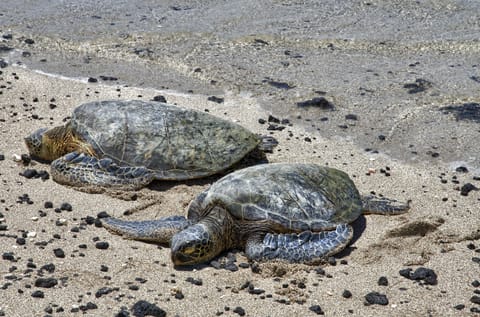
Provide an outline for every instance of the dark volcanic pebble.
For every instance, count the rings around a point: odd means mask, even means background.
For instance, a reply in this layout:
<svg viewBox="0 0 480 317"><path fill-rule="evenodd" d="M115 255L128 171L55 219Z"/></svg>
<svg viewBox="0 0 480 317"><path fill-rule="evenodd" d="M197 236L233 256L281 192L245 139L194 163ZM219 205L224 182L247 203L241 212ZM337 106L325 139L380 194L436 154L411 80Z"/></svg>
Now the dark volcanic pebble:
<svg viewBox="0 0 480 317"><path fill-rule="evenodd" d="M131 309L133 316L138 317L151 316L158 317L162 317L166 316L166 312L162 309L154 304L152 304L146 301L142 300L137 302L133 305Z"/></svg>
<svg viewBox="0 0 480 317"><path fill-rule="evenodd" d="M89 77L87 81L90 83L94 83L98 82L98 79L91 77Z"/></svg>
<svg viewBox="0 0 480 317"><path fill-rule="evenodd" d="M403 88L404 88L408 89L408 93L410 94L413 94L425 91L432 86L432 83L426 80L422 79L416 79L414 83L409 83L404 85Z"/></svg>
<svg viewBox="0 0 480 317"><path fill-rule="evenodd" d="M63 250L60 248L56 248L58 249L54 249L53 251L56 257L61 258L65 258L65 254Z"/></svg>
<svg viewBox="0 0 480 317"><path fill-rule="evenodd" d="M153 101L159 102L166 103L167 101L165 97L161 95L158 95L153 97Z"/></svg>
<svg viewBox="0 0 480 317"><path fill-rule="evenodd" d="M422 281L425 283L423 284L436 285L437 283L437 277L436 273L432 270L427 268L422 267L418 267L412 274L412 269L409 268L405 269L399 271L399 274L402 276L412 280Z"/></svg>
<svg viewBox="0 0 480 317"><path fill-rule="evenodd" d="M297 106L301 108L308 107L317 107L324 110L331 110L334 108L333 104L323 97L315 97L315 98L301 102L297 102Z"/></svg>
<svg viewBox="0 0 480 317"><path fill-rule="evenodd" d="M384 286L388 286L388 280L385 276L381 276L383 277L380 277L377 283L379 284L377 285Z"/></svg>
<svg viewBox="0 0 480 317"><path fill-rule="evenodd" d="M467 183L462 186L460 191L462 196L466 196L468 195L470 191L477 190L479 189L471 183Z"/></svg>
<svg viewBox="0 0 480 317"><path fill-rule="evenodd" d="M475 296L472 296L470 300L472 303L480 305L480 296L473 295Z"/></svg>
<svg viewBox="0 0 480 317"><path fill-rule="evenodd" d="M108 249L109 245L109 243L108 242L100 241L95 243L95 247L98 249L103 249L101 250Z"/></svg>
<svg viewBox="0 0 480 317"><path fill-rule="evenodd" d="M322 309L319 305L313 305L309 307L309 310L317 314L318 315L324 315L324 313Z"/></svg>
<svg viewBox="0 0 480 317"><path fill-rule="evenodd" d="M346 298L350 298L352 297L352 293L348 290L344 290L342 294L343 297Z"/></svg>
<svg viewBox="0 0 480 317"><path fill-rule="evenodd" d="M214 96L211 96L206 99L209 101L211 101L217 103L222 103L224 102L224 98L222 98Z"/></svg>
<svg viewBox="0 0 480 317"><path fill-rule="evenodd" d="M274 81L268 80L267 83L273 87L280 89L285 89L287 90L295 87L296 86L292 86L287 83L283 82Z"/></svg>
<svg viewBox="0 0 480 317"><path fill-rule="evenodd" d="M370 305L374 304L383 305L388 305L388 303L389 303L387 298L386 295L378 293L379 292L372 292L365 295L366 303Z"/></svg>
<svg viewBox="0 0 480 317"><path fill-rule="evenodd" d="M57 279L53 278L49 277L51 278L39 278L35 281L35 285L36 287L49 288L53 287L58 284L58 283Z"/></svg>
<svg viewBox="0 0 480 317"><path fill-rule="evenodd" d="M33 292L32 292L31 296L35 298L44 298L44 293L42 291L38 290Z"/></svg>
<svg viewBox="0 0 480 317"><path fill-rule="evenodd" d="M71 204L67 203L62 203L60 207L61 210L70 211L74 210L73 209Z"/></svg>
<svg viewBox="0 0 480 317"><path fill-rule="evenodd" d="M1 161L5 160L5 156L2 154L0 154L0 161Z"/></svg>
<svg viewBox="0 0 480 317"><path fill-rule="evenodd" d="M49 208L53 208L53 203L49 201L46 201L44 204L44 208L51 209Z"/></svg>
<svg viewBox="0 0 480 317"><path fill-rule="evenodd" d="M192 277L187 277L186 281L194 285L198 285L199 286L203 285L203 283L202 279L196 279Z"/></svg>
<svg viewBox="0 0 480 317"><path fill-rule="evenodd" d="M101 288L95 293L95 297L98 298L104 295L106 295L114 291L115 289L108 287L104 287L102 288Z"/></svg>
<svg viewBox="0 0 480 317"><path fill-rule="evenodd" d="M244 309L243 308L238 306L239 307L237 307L232 311L234 312L241 316L245 316L245 314L246 314Z"/></svg>

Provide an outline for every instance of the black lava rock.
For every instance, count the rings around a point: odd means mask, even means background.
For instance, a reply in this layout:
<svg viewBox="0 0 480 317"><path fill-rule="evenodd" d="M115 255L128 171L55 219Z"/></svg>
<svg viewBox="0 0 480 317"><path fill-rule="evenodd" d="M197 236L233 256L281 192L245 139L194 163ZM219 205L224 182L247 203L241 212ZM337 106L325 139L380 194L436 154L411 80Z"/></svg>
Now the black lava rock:
<svg viewBox="0 0 480 317"><path fill-rule="evenodd" d="M58 283L57 279L53 278L49 277L51 278L40 278L36 279L35 284L36 287L49 288L53 287L58 284Z"/></svg>
<svg viewBox="0 0 480 317"><path fill-rule="evenodd" d="M387 297L386 296L386 295L378 293L379 292L372 292L365 295L366 303L368 305L376 304L381 305L388 305L389 302Z"/></svg>
<svg viewBox="0 0 480 317"><path fill-rule="evenodd" d="M12 261L12 262L15 261L15 258L13 253L11 252L6 252L2 254L2 258L3 260Z"/></svg>
<svg viewBox="0 0 480 317"><path fill-rule="evenodd" d="M202 279L196 279L192 277L187 277L186 281L194 285L200 286L204 284L203 283Z"/></svg>
<svg viewBox="0 0 480 317"><path fill-rule="evenodd" d="M480 305L480 296L473 295L475 296L472 296L470 300L472 303Z"/></svg>
<svg viewBox="0 0 480 317"><path fill-rule="evenodd" d="M284 89L286 90L294 88L296 86L292 86L287 83L283 82L274 81L270 80L266 80L267 83L273 87L280 89Z"/></svg>
<svg viewBox="0 0 480 317"><path fill-rule="evenodd" d="M324 315L324 313L322 309L319 305L313 305L309 307L309 310L317 314L318 315Z"/></svg>
<svg viewBox="0 0 480 317"><path fill-rule="evenodd" d="M114 291L115 289L108 287L104 287L102 288L101 288L95 293L95 297L98 298L104 295L106 295Z"/></svg>
<svg viewBox="0 0 480 317"><path fill-rule="evenodd" d="M31 296L35 298L44 298L44 292L40 291L41 290L37 290L33 292L32 292Z"/></svg>
<svg viewBox="0 0 480 317"><path fill-rule="evenodd" d="M240 316L245 316L245 314L246 314L244 309L243 308L238 306L239 307L237 307L232 311L238 314Z"/></svg>
<svg viewBox="0 0 480 317"><path fill-rule="evenodd" d="M427 268L422 267L418 267L412 274L412 269L409 268L405 269L399 271L399 274L404 277L409 279L419 281L423 281L424 284L435 285L437 284L437 277L436 273L432 270Z"/></svg>
<svg viewBox="0 0 480 317"><path fill-rule="evenodd" d="M53 203L49 201L46 201L44 204L44 208L51 209L49 208L53 208Z"/></svg>
<svg viewBox="0 0 480 317"><path fill-rule="evenodd" d="M108 249L109 245L109 243L108 242L100 241L95 243L95 247L98 249L103 249L101 250Z"/></svg>
<svg viewBox="0 0 480 317"><path fill-rule="evenodd" d="M137 302L133 305L131 309L132 313L135 317L142 317L147 316L162 317L166 316L166 312L162 309L154 304L148 302L143 300Z"/></svg>
<svg viewBox="0 0 480 317"><path fill-rule="evenodd" d="M406 91L410 94L414 94L426 91L426 90L432 86L432 83L424 79L416 79L414 83L409 83L404 85L403 88L405 88L409 91Z"/></svg>
<svg viewBox="0 0 480 317"><path fill-rule="evenodd" d="M222 103L224 102L224 98L222 98L214 96L211 96L206 99L209 101L211 101L217 103Z"/></svg>
<svg viewBox="0 0 480 317"><path fill-rule="evenodd" d="M472 184L471 183L467 183L463 185L460 190L460 194L463 196L468 196L469 192L474 190L478 190L478 188Z"/></svg>
<svg viewBox="0 0 480 317"><path fill-rule="evenodd" d="M55 249L53 250L56 257L61 258L65 258L65 254L63 250L60 248Z"/></svg>
<svg viewBox="0 0 480 317"><path fill-rule="evenodd" d="M161 95L158 95L153 97L153 101L159 102L166 103L167 101L165 97Z"/></svg>
<svg viewBox="0 0 480 317"><path fill-rule="evenodd" d="M348 290L344 290L342 294L342 297L346 298L350 298L352 297L352 293Z"/></svg>
<svg viewBox="0 0 480 317"><path fill-rule="evenodd" d="M94 83L98 82L98 79L91 77L89 77L87 81L90 83Z"/></svg>
<svg viewBox="0 0 480 317"><path fill-rule="evenodd" d="M358 116L354 114L347 114L345 117L346 121L347 120L357 121L358 120Z"/></svg>
<svg viewBox="0 0 480 317"><path fill-rule="evenodd" d="M297 106L301 108L312 107L316 107L325 110L333 110L334 108L333 104L323 97L315 97L315 98L301 102L297 102Z"/></svg>
<svg viewBox="0 0 480 317"><path fill-rule="evenodd" d="M388 280L385 276L381 276L383 277L380 277L377 283L379 284L377 285L384 286L388 286Z"/></svg>
<svg viewBox="0 0 480 317"><path fill-rule="evenodd" d="M70 211L74 210L73 209L71 204L67 203L62 203L60 207L61 210Z"/></svg>

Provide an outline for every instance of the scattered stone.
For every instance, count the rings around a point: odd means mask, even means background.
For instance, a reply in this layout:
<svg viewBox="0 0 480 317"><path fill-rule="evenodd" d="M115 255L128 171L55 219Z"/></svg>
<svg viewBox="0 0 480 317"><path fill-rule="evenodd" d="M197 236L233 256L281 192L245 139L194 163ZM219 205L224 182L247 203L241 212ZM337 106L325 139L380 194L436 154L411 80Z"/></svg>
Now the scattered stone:
<svg viewBox="0 0 480 317"><path fill-rule="evenodd" d="M480 305L480 296L475 295L473 296L472 296L470 300L472 303Z"/></svg>
<svg viewBox="0 0 480 317"><path fill-rule="evenodd" d="M347 120L357 121L358 120L358 116L354 114L347 114L345 117L346 121Z"/></svg>
<svg viewBox="0 0 480 317"><path fill-rule="evenodd" d="M89 82L87 83L97 83L98 81L98 79L91 77L89 77L87 81Z"/></svg>
<svg viewBox="0 0 480 317"><path fill-rule="evenodd" d="M167 101L165 97L161 95L158 95L153 97L153 101L165 103L167 103Z"/></svg>
<svg viewBox="0 0 480 317"><path fill-rule="evenodd" d="M131 309L133 316L138 317L151 316L158 317L162 317L166 316L166 312L162 309L154 304L148 302L143 300L137 302L133 305Z"/></svg>
<svg viewBox="0 0 480 317"><path fill-rule="evenodd" d="M388 280L387 277L383 276L381 276L378 281L379 282L377 282L379 286L388 286L389 282L388 284Z"/></svg>
<svg viewBox="0 0 480 317"><path fill-rule="evenodd" d="M350 298L352 297L352 293L348 290L344 290L342 294L343 297L346 298Z"/></svg>
<svg viewBox="0 0 480 317"><path fill-rule="evenodd" d="M211 102L219 103L219 104L224 102L224 98L222 98L214 96L211 96L206 99L209 101L213 101Z"/></svg>
<svg viewBox="0 0 480 317"><path fill-rule="evenodd" d="M72 211L73 209L71 204L67 203L62 203L60 207L61 210L68 211Z"/></svg>
<svg viewBox="0 0 480 317"><path fill-rule="evenodd" d="M407 92L410 94L414 94L426 91L429 87L430 89L432 85L432 83L426 80L422 79L416 79L414 83L412 83L404 84L403 88L405 88L409 90Z"/></svg>
<svg viewBox="0 0 480 317"><path fill-rule="evenodd" d="M292 86L287 83L283 82L281 82L270 80L265 80L263 81L274 87L280 89L284 89L286 90L294 88L296 86Z"/></svg>
<svg viewBox="0 0 480 317"><path fill-rule="evenodd" d="M202 279L196 279L192 277L187 277L186 281L194 285L200 286L204 284L203 283Z"/></svg>
<svg viewBox="0 0 480 317"><path fill-rule="evenodd" d="M49 208L53 208L53 203L49 201L46 201L44 204L44 208L51 209Z"/></svg>
<svg viewBox="0 0 480 317"><path fill-rule="evenodd" d="M28 38L24 40L24 43L31 45L35 43L36 42L32 39Z"/></svg>
<svg viewBox="0 0 480 317"><path fill-rule="evenodd" d="M102 287L104 288L100 288L95 294L95 297L98 298L104 295L106 295L118 289L116 289L108 287Z"/></svg>
<svg viewBox="0 0 480 317"><path fill-rule="evenodd" d="M316 107L325 110L333 110L334 108L333 104L323 97L315 97L315 98L301 102L297 102L297 106L301 108L312 107Z"/></svg>
<svg viewBox="0 0 480 317"><path fill-rule="evenodd" d="M460 304L453 307L458 310L462 310L466 307L465 306L464 304Z"/></svg>
<svg viewBox="0 0 480 317"><path fill-rule="evenodd" d="M40 291L41 290L37 290L33 292L32 291L31 297L38 298L44 298L44 292Z"/></svg>
<svg viewBox="0 0 480 317"><path fill-rule="evenodd" d="M324 313L322 309L319 305L313 305L309 307L309 310L317 314L318 315L324 315Z"/></svg>
<svg viewBox="0 0 480 317"><path fill-rule="evenodd" d="M238 306L232 311L235 313L239 315L240 316L245 316L245 314L246 314L244 309L242 307Z"/></svg>
<svg viewBox="0 0 480 317"><path fill-rule="evenodd" d="M460 166L455 169L457 171L455 172L464 173L468 173L468 168L464 166Z"/></svg>
<svg viewBox="0 0 480 317"><path fill-rule="evenodd" d="M469 192L474 190L478 190L478 188L472 184L471 183L467 183L463 185L460 190L460 194L463 196L468 196Z"/></svg>
<svg viewBox="0 0 480 317"><path fill-rule="evenodd" d="M386 296L386 295L378 293L379 292L372 292L365 295L366 303L368 305L378 304L379 305L388 305L389 302L387 297Z"/></svg>
<svg viewBox="0 0 480 317"><path fill-rule="evenodd" d="M437 277L436 273L432 270L427 268L422 267L418 267L412 274L412 269L410 268L404 269L399 271L399 274L404 277L408 279L419 281L423 281L424 284L432 285L436 285L437 283Z"/></svg>
<svg viewBox="0 0 480 317"><path fill-rule="evenodd" d="M40 278L36 279L35 284L36 287L49 288L51 288L58 284L58 283L57 279L50 277L48 278Z"/></svg>
<svg viewBox="0 0 480 317"><path fill-rule="evenodd" d="M55 256L59 258L65 258L65 254L63 250L60 248L55 249L53 251Z"/></svg>
<svg viewBox="0 0 480 317"><path fill-rule="evenodd" d="M109 243L104 241L100 241L95 243L95 247L98 249L105 250L103 249L108 249L109 245Z"/></svg>
<svg viewBox="0 0 480 317"><path fill-rule="evenodd" d="M14 253L10 252L6 252L2 254L2 259L5 260L14 262L15 260Z"/></svg>
<svg viewBox="0 0 480 317"><path fill-rule="evenodd" d="M117 77L109 76L99 75L101 76L99 76L101 80L106 81L117 81L118 79Z"/></svg>

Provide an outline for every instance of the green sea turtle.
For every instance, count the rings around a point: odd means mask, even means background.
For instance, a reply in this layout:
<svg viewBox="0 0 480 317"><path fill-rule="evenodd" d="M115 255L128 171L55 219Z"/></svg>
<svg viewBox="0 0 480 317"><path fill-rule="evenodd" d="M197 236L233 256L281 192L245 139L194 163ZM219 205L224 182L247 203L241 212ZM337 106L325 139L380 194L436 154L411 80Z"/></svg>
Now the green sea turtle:
<svg viewBox="0 0 480 317"><path fill-rule="evenodd" d="M82 104L73 111L72 118L66 125L49 129L39 129L24 139L32 157L51 162L51 173L54 180L60 183L73 186L112 187L127 189L137 189L146 185L155 179L164 180L181 180L205 177L226 170L256 148L267 151L276 146L274 138L258 136L239 125L202 112L184 109L163 103L132 100L128 101L101 101Z"/></svg>
<svg viewBox="0 0 480 317"><path fill-rule="evenodd" d="M208 261L226 249L233 248L244 249L247 257L252 260L266 260L277 259L298 263L314 263L323 258L341 251L349 242L353 235L353 229L349 224L363 213L398 214L408 211L409 206L390 199L373 196L362 197L347 174L339 170L312 164L298 164L276 163L256 165L236 171L223 177L192 201L188 209L187 219L181 216L174 216L156 220L138 221L125 221L114 218L102 218L103 226L112 233L122 235L124 238L169 244L171 248L171 258L175 265L189 265Z"/></svg>

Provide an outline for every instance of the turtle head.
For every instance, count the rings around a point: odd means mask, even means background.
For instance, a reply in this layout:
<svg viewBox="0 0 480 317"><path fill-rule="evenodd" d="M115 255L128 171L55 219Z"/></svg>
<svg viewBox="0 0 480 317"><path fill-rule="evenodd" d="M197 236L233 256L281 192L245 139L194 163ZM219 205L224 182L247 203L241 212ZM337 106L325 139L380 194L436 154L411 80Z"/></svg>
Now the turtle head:
<svg viewBox="0 0 480 317"><path fill-rule="evenodd" d="M206 224L200 223L189 227L178 233L173 236L171 242L171 254L172 260L175 265L190 265L197 264L208 261L222 251L219 247L221 245L214 238L214 234L212 234Z"/></svg>
<svg viewBox="0 0 480 317"><path fill-rule="evenodd" d="M82 148L83 142L74 137L69 124L65 126L61 126L50 129L42 128L35 131L24 139L31 156L38 159L46 161L52 161L68 153L79 150L88 154L91 154L90 147L84 146Z"/></svg>
<svg viewBox="0 0 480 317"><path fill-rule="evenodd" d="M48 161L52 160L51 154L52 150L52 143L46 135L45 135L48 130L47 128L40 128L28 136L24 138L27 147L29 151L31 156L44 160L48 160Z"/></svg>

